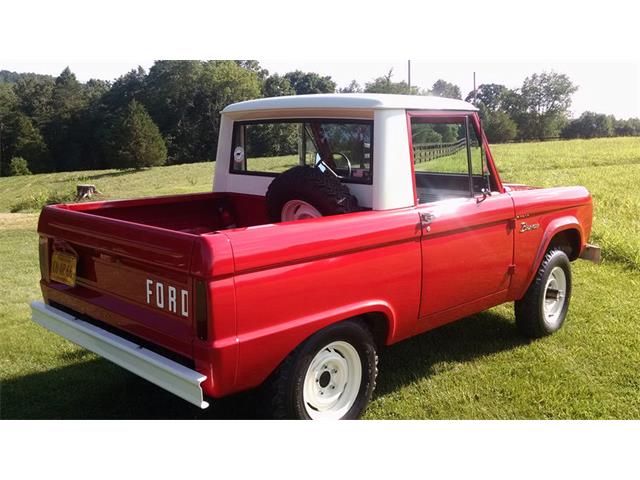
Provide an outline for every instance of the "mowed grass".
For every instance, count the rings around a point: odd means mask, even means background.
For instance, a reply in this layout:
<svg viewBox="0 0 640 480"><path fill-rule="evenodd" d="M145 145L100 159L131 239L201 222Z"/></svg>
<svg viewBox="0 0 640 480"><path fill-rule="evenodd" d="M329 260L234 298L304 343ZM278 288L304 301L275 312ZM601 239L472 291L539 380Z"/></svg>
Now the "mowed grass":
<svg viewBox="0 0 640 480"><path fill-rule="evenodd" d="M640 137L625 138L561 141L523 144L495 145L492 150L503 181L528 184L542 187L580 185L584 186L592 193L594 206L594 220L591 240L601 245L606 260L618 262L633 270L640 271Z"/></svg>
<svg viewBox="0 0 640 480"><path fill-rule="evenodd" d="M213 162L184 165L178 165L135 171L108 170L54 173L14 177L0 177L0 212L9 212L23 206L22 211L34 211L28 205L34 198L54 196L71 197L75 195L77 184L94 184L102 194L92 198L96 200L177 194L212 190Z"/></svg>
<svg viewBox="0 0 640 480"><path fill-rule="evenodd" d="M596 211L592 238L604 247L605 262L598 266L580 261L573 263L574 289L568 321L561 331L551 337L531 342L519 335L514 324L512 304L506 304L397 344L381 352L378 386L365 419L418 419L628 418L640 419L640 323L637 316L640 303L639 223L636 217L640 211L640 138L499 145L491 148L504 180L546 186L584 184L593 194ZM255 418L257 395L251 392L215 401L210 409L201 411L153 385L33 324L29 318L28 301L39 298L36 224L38 214L0 213L0 418ZM156 168L146 171L122 174L116 171L52 174L0 179L0 212L6 212L37 190L54 193L75 188L75 183L95 183L105 199L210 190L213 163Z"/></svg>

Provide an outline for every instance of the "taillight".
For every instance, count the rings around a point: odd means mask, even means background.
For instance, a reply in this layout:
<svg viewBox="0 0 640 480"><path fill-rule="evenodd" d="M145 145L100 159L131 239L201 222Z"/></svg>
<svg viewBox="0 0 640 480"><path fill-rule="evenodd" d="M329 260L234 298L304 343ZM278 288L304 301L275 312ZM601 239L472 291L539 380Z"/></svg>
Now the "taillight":
<svg viewBox="0 0 640 480"><path fill-rule="evenodd" d="M44 236L39 236L39 260L41 276L42 279L47 282L49 281L49 242L48 238Z"/></svg>
<svg viewBox="0 0 640 480"><path fill-rule="evenodd" d="M196 334L198 339L203 340L207 340L208 330L208 311L207 288L207 284L203 281L197 279L195 287L195 312Z"/></svg>

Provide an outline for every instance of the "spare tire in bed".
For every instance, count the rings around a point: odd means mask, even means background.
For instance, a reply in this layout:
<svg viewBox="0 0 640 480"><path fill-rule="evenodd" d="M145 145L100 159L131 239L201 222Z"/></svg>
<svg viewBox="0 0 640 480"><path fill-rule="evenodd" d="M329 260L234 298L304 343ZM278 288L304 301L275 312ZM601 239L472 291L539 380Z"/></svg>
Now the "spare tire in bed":
<svg viewBox="0 0 640 480"><path fill-rule="evenodd" d="M358 208L357 198L350 194L348 187L340 182L340 179L329 173L323 173L319 169L306 166L296 166L284 172L275 178L269 186L266 195L267 212L271 222L276 222L355 212Z"/></svg>

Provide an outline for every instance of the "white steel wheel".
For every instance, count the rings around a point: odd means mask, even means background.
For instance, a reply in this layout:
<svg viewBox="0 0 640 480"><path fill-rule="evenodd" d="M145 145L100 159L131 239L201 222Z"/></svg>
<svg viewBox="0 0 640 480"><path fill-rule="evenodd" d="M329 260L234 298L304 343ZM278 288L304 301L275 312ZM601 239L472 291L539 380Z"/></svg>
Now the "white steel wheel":
<svg viewBox="0 0 640 480"><path fill-rule="evenodd" d="M556 266L551 270L544 289L544 298L543 302L544 320L552 327L556 326L560 320L566 298L566 292L567 282L565 272L560 266Z"/></svg>
<svg viewBox="0 0 640 480"><path fill-rule="evenodd" d="M291 200L285 203L282 209L281 216L282 221L289 221L322 217L322 214L317 209L307 202L296 199L295 200Z"/></svg>
<svg viewBox="0 0 640 480"><path fill-rule="evenodd" d="M362 363L357 350L349 343L342 341L334 341L319 350L312 360L305 375L303 387L303 401L306 412L311 419L325 419L330 420L343 418L355 403L359 393L362 380Z"/></svg>
<svg viewBox="0 0 640 480"><path fill-rule="evenodd" d="M349 420L359 418L366 408L374 392L377 373L377 359L376 346L370 327L359 319L352 319L329 325L309 337L286 357L271 377L264 390L267 395L271 413L274 418L290 419Z"/></svg>

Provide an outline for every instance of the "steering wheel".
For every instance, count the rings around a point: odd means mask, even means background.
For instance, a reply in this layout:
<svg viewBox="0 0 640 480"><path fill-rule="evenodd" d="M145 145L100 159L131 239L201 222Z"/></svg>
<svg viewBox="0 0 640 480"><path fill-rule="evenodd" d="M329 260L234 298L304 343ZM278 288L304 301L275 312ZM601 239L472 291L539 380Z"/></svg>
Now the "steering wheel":
<svg viewBox="0 0 640 480"><path fill-rule="evenodd" d="M340 152L336 152L332 155L338 155L342 157L346 161L348 170L348 176L351 177L352 173L352 166L350 161L346 155ZM334 159L334 163L335 165L335 161ZM336 167L337 169L337 164Z"/></svg>
<svg viewBox="0 0 640 480"><path fill-rule="evenodd" d="M324 172L327 168L335 177L340 177L335 171L334 169L338 169L334 159L332 157L330 160L333 166L329 166L327 162L326 162L321 158L319 153L316 153L315 162L316 167L320 166L320 169ZM331 155L339 155L344 158L347 164L348 176L351 177L352 171L352 166L350 161L346 155L340 152L336 152Z"/></svg>

